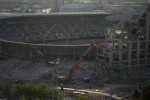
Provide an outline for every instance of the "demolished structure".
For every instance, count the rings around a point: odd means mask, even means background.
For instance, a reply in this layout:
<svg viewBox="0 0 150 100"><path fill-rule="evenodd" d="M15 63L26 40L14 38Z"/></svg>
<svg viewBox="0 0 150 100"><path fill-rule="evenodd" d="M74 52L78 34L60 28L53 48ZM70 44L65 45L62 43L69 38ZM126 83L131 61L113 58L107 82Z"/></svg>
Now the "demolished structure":
<svg viewBox="0 0 150 100"><path fill-rule="evenodd" d="M110 69L114 68L123 69L129 67L137 67L135 68L148 67L150 64L150 25L150 6L143 15L137 17L137 16L133 17L131 21L129 22L120 22L117 27L117 28L114 29L108 28L105 36L105 43L103 48L105 55L107 58L107 63ZM100 60L103 55L99 52L98 57Z"/></svg>

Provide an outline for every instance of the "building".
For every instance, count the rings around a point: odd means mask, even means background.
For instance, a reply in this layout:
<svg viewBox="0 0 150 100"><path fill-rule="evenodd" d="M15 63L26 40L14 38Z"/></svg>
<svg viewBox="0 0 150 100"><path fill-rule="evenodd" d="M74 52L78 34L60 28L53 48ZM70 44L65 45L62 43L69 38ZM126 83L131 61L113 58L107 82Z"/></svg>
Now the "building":
<svg viewBox="0 0 150 100"><path fill-rule="evenodd" d="M87 3L89 4L67 4L61 5L60 12L84 12L93 11L93 10L95 7L96 6L92 3Z"/></svg>
<svg viewBox="0 0 150 100"><path fill-rule="evenodd" d="M52 0L51 11L54 12L85 12L92 11L98 6L97 3L90 2L88 3L74 4L64 4L64 0Z"/></svg>
<svg viewBox="0 0 150 100"><path fill-rule="evenodd" d="M52 0L51 7L51 11L54 12L59 12L60 10L61 5L65 4L64 3L64 0Z"/></svg>
<svg viewBox="0 0 150 100"><path fill-rule="evenodd" d="M116 68L121 69L132 67L138 68L147 67L150 65L150 6L144 14L140 16L134 16L131 20L130 22L120 22L120 24L118 24L117 28L113 29L107 29L106 35L105 38L106 41L104 45L104 54L107 59L107 63L110 69L112 68ZM99 51L98 58L102 58L103 57Z"/></svg>
<svg viewBox="0 0 150 100"><path fill-rule="evenodd" d="M102 0L101 1L104 5L105 3L114 4L118 4L131 3L144 3L149 1L147 0Z"/></svg>

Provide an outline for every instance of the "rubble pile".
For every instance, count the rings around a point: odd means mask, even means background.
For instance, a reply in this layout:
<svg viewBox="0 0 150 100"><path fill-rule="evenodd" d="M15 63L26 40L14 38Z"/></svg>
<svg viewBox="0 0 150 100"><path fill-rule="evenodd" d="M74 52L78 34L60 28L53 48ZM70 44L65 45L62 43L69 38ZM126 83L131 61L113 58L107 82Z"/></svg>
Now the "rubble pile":
<svg viewBox="0 0 150 100"><path fill-rule="evenodd" d="M14 60L16 59L11 60L13 59L9 60L5 62L1 61L0 64L0 72L3 73L7 73L16 72L20 70L30 70L33 66L34 65L30 62L28 61Z"/></svg>
<svg viewBox="0 0 150 100"><path fill-rule="evenodd" d="M0 61L0 77L4 78L2 79L7 79L22 80L30 80L30 81L38 79L40 74L45 73L51 68L44 67L44 64L40 63L33 64L31 61L18 60L14 59L9 59L6 61Z"/></svg>
<svg viewBox="0 0 150 100"><path fill-rule="evenodd" d="M15 79L20 80L18 79L24 80L34 81L36 80L43 81L43 80L51 82L49 83L58 82L58 76L67 76L72 67L74 66L76 62L74 61L63 61L61 60L59 65L54 65L48 66L41 62L37 62L33 64L32 62L28 61L18 60L14 59L10 59L6 61L0 61L0 77L2 77L8 79ZM124 81L129 80L133 80L136 82L135 80L143 79L147 80L150 76L150 69L142 68L144 69L134 69L116 70L109 70L110 76L109 78L108 75L108 74L104 67L100 67L102 66L98 63L95 63L91 61L84 61L79 65L77 69L73 72L72 77L76 82L76 86L80 88L83 88L83 85L89 87L89 88L93 88L96 86L102 86L103 83L107 81L109 84L109 81L112 82L112 80L118 81L120 80ZM81 85L81 83L84 81L80 81L82 77L84 79L88 77L91 80L88 82L90 83ZM90 84L94 84L94 87L90 85Z"/></svg>

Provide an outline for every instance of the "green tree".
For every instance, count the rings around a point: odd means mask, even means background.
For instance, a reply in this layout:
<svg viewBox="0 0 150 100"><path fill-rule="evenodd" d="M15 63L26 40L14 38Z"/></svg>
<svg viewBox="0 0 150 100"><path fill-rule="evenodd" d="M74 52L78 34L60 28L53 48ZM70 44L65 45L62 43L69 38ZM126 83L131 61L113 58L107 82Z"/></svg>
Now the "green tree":
<svg viewBox="0 0 150 100"><path fill-rule="evenodd" d="M149 82L143 86L142 91L142 96L143 100L150 100L150 82Z"/></svg>
<svg viewBox="0 0 150 100"><path fill-rule="evenodd" d="M29 84L16 85L16 93L18 96L19 97L23 95L29 100L32 98L30 97L35 97L36 99L37 91L37 85L32 83L27 83Z"/></svg>
<svg viewBox="0 0 150 100"><path fill-rule="evenodd" d="M32 13L37 13L37 10L33 9L29 12Z"/></svg>
<svg viewBox="0 0 150 100"><path fill-rule="evenodd" d="M0 98L3 97L3 85L4 84L0 83Z"/></svg>
<svg viewBox="0 0 150 100"><path fill-rule="evenodd" d="M84 97L77 97L73 100L90 100L88 98Z"/></svg>
<svg viewBox="0 0 150 100"><path fill-rule="evenodd" d="M29 83L27 84L16 85L16 93L19 99L23 94L27 100L31 100L32 98L35 99L37 98L41 100L41 99L44 100L42 99L46 100L50 100L54 99L55 100L59 100L60 96L59 94L59 90L49 87L48 85L44 83L36 84Z"/></svg>
<svg viewBox="0 0 150 100"><path fill-rule="evenodd" d="M26 100L24 96L23 96L18 100Z"/></svg>
<svg viewBox="0 0 150 100"><path fill-rule="evenodd" d="M34 85L35 84L30 83L29 84L25 84L24 87L24 95L28 98L26 99L30 100L33 95L34 91L34 87L33 89Z"/></svg>
<svg viewBox="0 0 150 100"><path fill-rule="evenodd" d="M3 97L3 91L0 91L0 98Z"/></svg>
<svg viewBox="0 0 150 100"><path fill-rule="evenodd" d="M134 92L133 97L136 98L140 97L140 95L141 95L137 89L135 89Z"/></svg>
<svg viewBox="0 0 150 100"><path fill-rule="evenodd" d="M49 87L44 83L40 83L38 86L38 90L37 95L38 95L40 99L45 98L47 96L46 93L46 89Z"/></svg>
<svg viewBox="0 0 150 100"><path fill-rule="evenodd" d="M37 100L41 100L38 98L34 99Z"/></svg>
<svg viewBox="0 0 150 100"><path fill-rule="evenodd" d="M10 96L10 91L13 86L14 82L13 80L8 80L4 85L4 90L5 94L7 97L8 99Z"/></svg>

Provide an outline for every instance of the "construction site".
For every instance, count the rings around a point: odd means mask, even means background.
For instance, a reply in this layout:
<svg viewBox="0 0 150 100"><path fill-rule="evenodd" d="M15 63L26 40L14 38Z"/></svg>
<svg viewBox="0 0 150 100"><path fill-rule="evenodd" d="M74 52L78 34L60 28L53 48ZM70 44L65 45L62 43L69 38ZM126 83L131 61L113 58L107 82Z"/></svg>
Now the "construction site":
<svg viewBox="0 0 150 100"><path fill-rule="evenodd" d="M145 11L142 15L124 16L128 21L105 20L112 14L108 13L88 13L64 14L38 15L25 15L12 17L8 18L4 18L0 19L0 77L0 81L10 79L16 80L19 82L45 82L54 87L60 87L60 84L64 84L64 87L69 88L90 90L107 93L114 95L118 97L122 97L126 96L130 94L137 88L139 84L146 80L149 80L150 74L150 16L150 7L145 10ZM65 82L69 80L73 80L70 82Z"/></svg>

